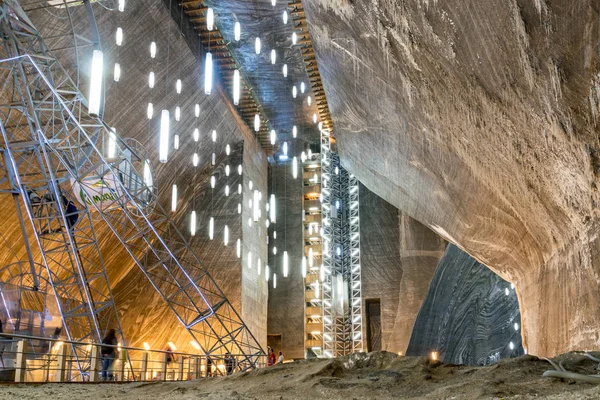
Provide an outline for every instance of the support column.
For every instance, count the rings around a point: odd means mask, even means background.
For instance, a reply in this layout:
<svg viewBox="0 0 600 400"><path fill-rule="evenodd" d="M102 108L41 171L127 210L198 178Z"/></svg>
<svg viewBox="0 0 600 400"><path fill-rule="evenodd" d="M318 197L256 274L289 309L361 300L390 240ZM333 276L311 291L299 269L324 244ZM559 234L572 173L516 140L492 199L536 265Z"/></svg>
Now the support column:
<svg viewBox="0 0 600 400"><path fill-rule="evenodd" d="M16 366L15 377L15 382L19 383L25 382L26 376L26 355L25 353L27 346L26 342L24 340L20 340L17 344Z"/></svg>
<svg viewBox="0 0 600 400"><path fill-rule="evenodd" d="M143 381L148 380L147 376L148 358L148 353L146 352L145 351L142 355L141 368L140 376L140 380Z"/></svg>
<svg viewBox="0 0 600 400"><path fill-rule="evenodd" d="M66 344L62 344L57 351L57 368L55 378L56 382L64 382L66 375L66 369L65 369L67 358L67 350L68 346Z"/></svg>
<svg viewBox="0 0 600 400"><path fill-rule="evenodd" d="M91 354L90 375L90 382L94 382L98 381L98 362L100 358L99 353L99 347L95 345L92 345Z"/></svg>

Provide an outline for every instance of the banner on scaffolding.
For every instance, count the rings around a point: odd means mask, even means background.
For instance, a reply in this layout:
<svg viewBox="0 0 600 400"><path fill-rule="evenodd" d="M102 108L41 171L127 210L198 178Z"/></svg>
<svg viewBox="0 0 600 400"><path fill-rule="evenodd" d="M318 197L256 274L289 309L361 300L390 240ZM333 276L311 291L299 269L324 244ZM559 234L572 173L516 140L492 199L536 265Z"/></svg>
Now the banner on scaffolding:
<svg viewBox="0 0 600 400"><path fill-rule="evenodd" d="M87 178L79 182L75 180L71 180L73 193L78 201L82 204L86 204L90 210L98 209L102 211L122 206L126 198L123 195L121 187L114 175L109 173L100 178Z"/></svg>

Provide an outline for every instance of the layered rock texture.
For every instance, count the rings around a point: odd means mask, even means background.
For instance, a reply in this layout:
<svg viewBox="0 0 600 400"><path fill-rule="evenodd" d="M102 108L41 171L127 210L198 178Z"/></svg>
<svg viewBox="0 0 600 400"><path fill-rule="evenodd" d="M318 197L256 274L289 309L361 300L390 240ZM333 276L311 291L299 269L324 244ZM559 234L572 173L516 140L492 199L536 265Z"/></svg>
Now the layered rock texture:
<svg viewBox="0 0 600 400"><path fill-rule="evenodd" d="M437 351L440 359L447 363L474 365L487 365L496 362L502 358L519 356L523 354L520 331L520 316L518 300L513 287L486 267L452 244L447 249L437 269L415 322L406 355L420 355L427 356L433 351Z"/></svg>
<svg viewBox="0 0 600 400"><path fill-rule="evenodd" d="M379 196L452 242L516 286L522 313L524 344L531 354L550 355L574 349L590 348L600 346L597 283L600 277L599 243L597 233L598 211L598 150L597 121L600 88L598 57L600 6L593 0L573 2L565 0L403 1L380 0L372 2L307 0L304 5L333 120L343 165Z"/></svg>

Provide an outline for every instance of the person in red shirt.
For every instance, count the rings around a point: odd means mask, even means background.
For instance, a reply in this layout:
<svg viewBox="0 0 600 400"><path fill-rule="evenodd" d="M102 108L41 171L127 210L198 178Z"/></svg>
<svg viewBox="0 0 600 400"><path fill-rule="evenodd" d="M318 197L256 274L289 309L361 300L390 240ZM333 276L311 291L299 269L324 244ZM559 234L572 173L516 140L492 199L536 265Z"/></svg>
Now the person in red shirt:
<svg viewBox="0 0 600 400"><path fill-rule="evenodd" d="M270 352L268 360L268 366L270 366L274 365L276 361L276 357L274 352L272 348L269 348Z"/></svg>

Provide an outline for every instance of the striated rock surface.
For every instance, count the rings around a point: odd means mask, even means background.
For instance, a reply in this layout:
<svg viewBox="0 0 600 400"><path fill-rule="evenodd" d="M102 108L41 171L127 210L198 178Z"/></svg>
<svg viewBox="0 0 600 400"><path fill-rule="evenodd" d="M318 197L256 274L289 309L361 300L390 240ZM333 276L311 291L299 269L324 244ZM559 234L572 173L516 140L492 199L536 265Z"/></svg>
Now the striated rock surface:
<svg viewBox="0 0 600 400"><path fill-rule="evenodd" d="M437 351L440 359L447 363L474 365L487 365L496 362L502 358L519 356L523 354L520 332L520 317L518 300L514 290L509 283L499 277L486 267L455 246L450 243L436 271L425 299L416 319L406 354L427 356L433 351Z"/></svg>
<svg viewBox="0 0 600 400"><path fill-rule="evenodd" d="M600 293L596 287L600 277L598 229L598 137L600 6L593 0L573 2L565 0L415 1L378 0L374 2L307 0L304 5L331 112L343 165L378 195L464 250L516 286L522 312L524 344L531 354L547 355L600 345L598 332Z"/></svg>

